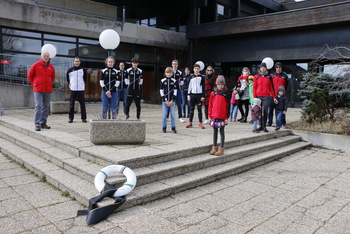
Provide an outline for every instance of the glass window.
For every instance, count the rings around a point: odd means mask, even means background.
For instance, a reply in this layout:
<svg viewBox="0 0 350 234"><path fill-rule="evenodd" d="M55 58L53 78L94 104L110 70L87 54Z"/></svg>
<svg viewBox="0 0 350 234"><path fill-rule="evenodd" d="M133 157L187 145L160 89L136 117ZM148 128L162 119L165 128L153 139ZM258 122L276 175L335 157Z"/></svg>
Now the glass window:
<svg viewBox="0 0 350 234"><path fill-rule="evenodd" d="M224 15L224 6L219 4L217 6L217 13L220 15Z"/></svg>
<svg viewBox="0 0 350 234"><path fill-rule="evenodd" d="M35 39L31 39L16 37L7 36L3 36L3 49L5 50L18 51L25 52L29 52L40 53L41 49L41 40Z"/></svg>
<svg viewBox="0 0 350 234"><path fill-rule="evenodd" d="M132 52L131 49L125 48L118 48L114 51L116 51L116 59L119 60L126 61L130 61L131 59Z"/></svg>
<svg viewBox="0 0 350 234"><path fill-rule="evenodd" d="M102 58L106 58L107 56L107 51L104 49L99 45L79 45L79 56L85 57Z"/></svg>
<svg viewBox="0 0 350 234"><path fill-rule="evenodd" d="M87 39L79 38L79 43L89 44L98 45L99 45L99 40L93 40Z"/></svg>
<svg viewBox="0 0 350 234"><path fill-rule="evenodd" d="M21 36L34 37L41 38L41 33L37 33L25 31L10 29L3 28L2 30L3 34L5 34Z"/></svg>
<svg viewBox="0 0 350 234"><path fill-rule="evenodd" d="M156 17L152 17L154 18L150 18L149 25L152 26L156 26L157 22Z"/></svg>
<svg viewBox="0 0 350 234"><path fill-rule="evenodd" d="M59 40L69 42L76 42L76 38L72 37L63 36L55 35L48 34L44 34L44 39Z"/></svg>
<svg viewBox="0 0 350 234"><path fill-rule="evenodd" d="M76 55L76 44L74 43L68 43L60 42L50 41L46 40L45 42L44 40L44 44L51 44L55 46L57 50L57 54L59 55L74 56Z"/></svg>
<svg viewBox="0 0 350 234"><path fill-rule="evenodd" d="M141 49L136 49L134 55L134 57L138 58L141 63L145 63L143 62L150 63L154 63L156 59L155 52L153 50Z"/></svg>

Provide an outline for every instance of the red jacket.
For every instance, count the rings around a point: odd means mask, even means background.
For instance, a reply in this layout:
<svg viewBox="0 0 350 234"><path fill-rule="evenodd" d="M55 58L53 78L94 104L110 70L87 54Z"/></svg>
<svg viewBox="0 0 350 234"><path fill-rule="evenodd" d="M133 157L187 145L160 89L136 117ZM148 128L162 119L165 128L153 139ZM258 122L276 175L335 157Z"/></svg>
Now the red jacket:
<svg viewBox="0 0 350 234"><path fill-rule="evenodd" d="M270 77L271 76L267 76L255 75L254 80L253 91L253 95L255 99L258 96L264 97L268 97L272 96L275 100L276 98L276 96L274 92L273 91L272 81Z"/></svg>
<svg viewBox="0 0 350 234"><path fill-rule="evenodd" d="M209 100L209 105L208 114L210 119L228 119L229 107L229 100L230 96L227 90L227 88L226 87L224 91L217 91L217 89L211 92Z"/></svg>
<svg viewBox="0 0 350 234"><path fill-rule="evenodd" d="M239 83L241 79L245 79L248 80L248 77L251 75L249 74L246 76L245 76L242 74L241 74L238 79L237 82ZM247 81L247 83L248 83L248 82Z"/></svg>
<svg viewBox="0 0 350 234"><path fill-rule="evenodd" d="M40 60L32 65L28 73L28 78L30 82L33 87L33 91L35 92L39 92L52 93L53 84L55 77L55 69L49 62L47 66L44 65L44 61Z"/></svg>
<svg viewBox="0 0 350 234"><path fill-rule="evenodd" d="M278 89L281 85L282 86L286 89L284 90L287 91L288 81L288 76L287 74L283 72L278 74L276 71L275 73L271 74L272 79L273 78L274 89L276 96L278 93Z"/></svg>

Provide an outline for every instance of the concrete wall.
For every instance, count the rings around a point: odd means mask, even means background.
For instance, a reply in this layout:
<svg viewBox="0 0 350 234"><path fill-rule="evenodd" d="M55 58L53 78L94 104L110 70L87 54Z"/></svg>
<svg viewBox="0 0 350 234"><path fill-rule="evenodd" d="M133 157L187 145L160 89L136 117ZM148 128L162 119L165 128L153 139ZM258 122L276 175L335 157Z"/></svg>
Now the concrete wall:
<svg viewBox="0 0 350 234"><path fill-rule="evenodd" d="M315 146L319 146L324 147L329 149L340 150L345 152L350 153L350 146L349 144L350 140L350 136L342 135L331 134L315 132L302 131L296 130L292 130L293 134L301 136L304 141L306 141L310 142Z"/></svg>
<svg viewBox="0 0 350 234"><path fill-rule="evenodd" d="M115 20L81 12L74 12L60 8L54 8L46 6L43 3L51 4L59 2L66 7L80 9L78 6L87 6L85 10L92 8L100 9L102 4L84 0L64 1L39 1L39 4L35 4L35 1L8 0L1 2L0 13L0 26L45 32L98 39L101 32L106 29L112 29L118 32L122 42L169 48L173 48L186 49L188 44L185 33L182 33L149 27ZM104 7L100 12L106 12L107 16L110 15ZM112 6L111 11L115 10Z"/></svg>
<svg viewBox="0 0 350 234"><path fill-rule="evenodd" d="M32 88L32 86L25 85L19 84L15 84L4 82L0 82L0 101L2 105L3 108L8 108L29 107L33 107L34 105L34 98ZM52 101L61 101L65 100L65 90L58 89L54 89L51 98Z"/></svg>

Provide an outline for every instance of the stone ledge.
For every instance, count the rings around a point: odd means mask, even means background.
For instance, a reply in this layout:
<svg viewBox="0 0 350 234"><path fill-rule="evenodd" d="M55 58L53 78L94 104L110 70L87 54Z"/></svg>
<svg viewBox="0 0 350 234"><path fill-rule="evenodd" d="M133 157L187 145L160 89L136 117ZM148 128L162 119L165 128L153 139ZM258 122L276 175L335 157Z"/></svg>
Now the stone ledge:
<svg viewBox="0 0 350 234"><path fill-rule="evenodd" d="M146 122L142 120L111 120L95 119L91 119L90 122L90 130L89 128L90 136L90 141L95 144L141 144L145 141L146 135Z"/></svg>
<svg viewBox="0 0 350 234"><path fill-rule="evenodd" d="M339 150L350 153L350 146L349 144L350 140L350 136L342 135L331 134L327 133L313 132L297 130L292 130L293 134L301 136L303 140L307 141L311 143L315 146L319 146L335 150Z"/></svg>
<svg viewBox="0 0 350 234"><path fill-rule="evenodd" d="M53 101L55 102L50 102L50 113L53 114L68 114L70 102L68 101ZM74 111L76 114L79 110L80 104L77 102L75 102Z"/></svg>

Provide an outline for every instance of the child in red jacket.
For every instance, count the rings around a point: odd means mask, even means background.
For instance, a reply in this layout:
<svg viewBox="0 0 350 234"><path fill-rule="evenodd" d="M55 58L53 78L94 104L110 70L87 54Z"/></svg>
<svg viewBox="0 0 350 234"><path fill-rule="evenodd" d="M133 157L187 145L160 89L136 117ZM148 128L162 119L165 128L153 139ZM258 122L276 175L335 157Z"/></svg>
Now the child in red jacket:
<svg viewBox="0 0 350 234"><path fill-rule="evenodd" d="M225 87L225 81L224 76L220 75L217 77L216 82L217 87L211 92L209 100L209 106L208 113L210 121L210 126L213 127L214 132L213 139L213 147L209 154L219 156L224 154L224 146L225 138L224 127L228 124L230 96L231 97L228 91L227 87ZM221 140L220 147L218 147L217 141L219 128L220 130L220 134Z"/></svg>

